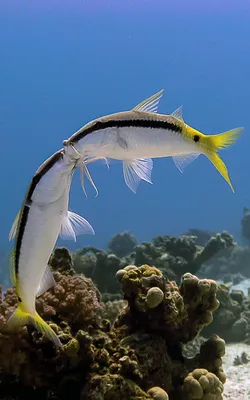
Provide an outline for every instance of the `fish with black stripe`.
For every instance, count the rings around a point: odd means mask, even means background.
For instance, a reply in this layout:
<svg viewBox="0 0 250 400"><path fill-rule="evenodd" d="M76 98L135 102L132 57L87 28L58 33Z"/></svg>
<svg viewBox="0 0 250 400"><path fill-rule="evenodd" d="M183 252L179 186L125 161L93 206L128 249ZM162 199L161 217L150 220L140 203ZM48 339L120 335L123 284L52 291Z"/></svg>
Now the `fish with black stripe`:
<svg viewBox="0 0 250 400"><path fill-rule="evenodd" d="M212 135L206 135L187 125L184 121L182 115L182 106L169 115L158 114L158 105L164 91L161 90L129 111L121 112L98 118L85 125L68 139L63 141L65 152L76 158L80 157L84 160L111 159L121 160L123 164L123 171L125 182L132 191L136 192L139 183L142 179L152 184L151 175L153 164L152 158L172 157L177 168L183 173L186 166L202 154L208 158L224 178L234 192L234 190L226 166L218 154L218 151L231 146L242 132L243 128L237 128L223 133Z"/></svg>
<svg viewBox="0 0 250 400"><path fill-rule="evenodd" d="M13 223L9 236L10 241L15 237L15 245L10 257L10 275L12 283L16 286L18 298L18 307L7 322L6 330L11 331L28 324L32 324L58 347L62 345L55 331L37 314L35 304L36 298L55 285L53 275L48 265L49 259L59 235L63 238L76 240L76 234L94 234L93 228L84 218L68 210L70 186L74 172L77 166L77 162L73 160L61 149L44 162L33 176L22 206Z"/></svg>

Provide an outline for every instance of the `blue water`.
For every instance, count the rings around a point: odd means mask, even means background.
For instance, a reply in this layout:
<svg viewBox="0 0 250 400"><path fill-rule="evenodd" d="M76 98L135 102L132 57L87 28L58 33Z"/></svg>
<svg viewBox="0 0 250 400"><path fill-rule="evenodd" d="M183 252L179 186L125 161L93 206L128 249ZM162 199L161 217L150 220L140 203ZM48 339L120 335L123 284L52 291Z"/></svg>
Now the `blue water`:
<svg viewBox="0 0 250 400"><path fill-rule="evenodd" d="M121 162L113 163L109 170L102 164L91 166L92 175L99 189L98 198L91 186L87 184L88 200L82 193L78 172L71 187L70 208L88 219L96 231L96 236L79 236L77 243L58 241L72 249L80 248L87 244L104 247L111 236L120 231L129 230L142 242L160 234L179 234L191 227L220 231L226 229L240 241L240 222L243 206L250 206L250 119L249 106L250 84L250 9L245 1L222 2L220 8L212 1L210 11L208 4L202 8L195 0L187 8L183 0L176 3L179 7L166 7L163 2L122 2L108 1L105 6L98 2L41 2L14 2L0 1L0 61L1 213L0 248L3 253L10 248L8 233L33 174L42 162L63 145L61 143L87 122L99 116L129 109L164 87L165 93L160 102L159 113L169 113L182 104L184 119L188 124L205 133L217 133L240 126L245 126L245 132L235 145L220 154L227 165L235 190L234 194L206 157L200 157L181 174L175 167L171 158L154 161L153 186L142 181L135 196L124 183Z"/></svg>

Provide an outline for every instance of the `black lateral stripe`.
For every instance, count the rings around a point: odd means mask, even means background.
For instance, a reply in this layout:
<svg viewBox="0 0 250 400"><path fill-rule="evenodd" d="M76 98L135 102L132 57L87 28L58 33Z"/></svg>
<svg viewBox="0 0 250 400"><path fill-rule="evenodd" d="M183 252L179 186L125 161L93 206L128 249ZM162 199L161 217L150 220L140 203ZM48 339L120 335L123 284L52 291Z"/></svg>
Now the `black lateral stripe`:
<svg viewBox="0 0 250 400"><path fill-rule="evenodd" d="M15 273L17 277L18 272L20 253L22 240L24 232L28 217L30 207L25 205L23 209L17 238L16 242L15 255Z"/></svg>
<svg viewBox="0 0 250 400"><path fill-rule="evenodd" d="M84 126L77 135L75 135L71 142L73 143L78 141L87 135L96 131L103 129L115 127L119 128L122 127L128 128L133 127L149 128L156 129L163 129L170 130L174 132L181 133L182 131L182 127L173 123L167 121L161 120L145 120L117 120L103 121L97 120L92 126L84 128Z"/></svg>
<svg viewBox="0 0 250 400"><path fill-rule="evenodd" d="M15 270L16 276L18 273L19 265L19 261L21 248L23 236L25 228L28 218L30 207L32 203L32 199L31 198L37 185L41 179L56 163L58 161L63 157L64 151L60 150L54 154L42 164L33 177L26 196L24 203L25 204L23 208L17 236L16 240L15 253Z"/></svg>
<svg viewBox="0 0 250 400"><path fill-rule="evenodd" d="M29 188L26 200L29 202L32 202L31 198L36 186L44 175L56 164L56 162L60 160L63 156L63 150L59 150L59 151L53 154L50 158L45 161L37 171L33 177Z"/></svg>

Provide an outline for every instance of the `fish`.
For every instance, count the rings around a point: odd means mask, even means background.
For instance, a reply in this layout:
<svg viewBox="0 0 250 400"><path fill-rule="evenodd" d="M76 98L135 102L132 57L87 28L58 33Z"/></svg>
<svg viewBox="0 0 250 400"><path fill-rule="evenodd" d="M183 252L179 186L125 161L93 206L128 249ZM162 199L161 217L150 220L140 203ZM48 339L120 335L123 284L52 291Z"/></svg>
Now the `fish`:
<svg viewBox="0 0 250 400"><path fill-rule="evenodd" d="M89 159L95 160L100 159L113 159L122 161L124 178L128 187L135 193L141 180L152 184L153 158L171 157L179 171L183 173L186 167L200 155L205 155L224 178L234 192L233 186L230 179L226 165L218 154L218 151L231 146L243 132L243 128L238 128L214 135L206 135L186 124L182 115L182 106L177 109L169 115L158 113L158 106L163 93L163 89L135 106L132 110L119 112L98 118L86 124L68 139L62 142L66 153L85 162Z"/></svg>
<svg viewBox="0 0 250 400"><path fill-rule="evenodd" d="M15 330L24 325L31 324L57 347L61 346L60 340L53 330L37 312L35 306L36 298L55 285L55 281L48 262L59 235L64 239L72 239L76 241L76 236L80 234L95 234L94 230L87 220L68 209L70 188L73 175L77 167L77 163L66 154L61 148L43 163L34 175L29 186L21 208L14 221L9 234L9 240L15 239L14 247L9 257L9 271L11 282L16 288L18 299L18 306L7 322L5 330L10 331Z"/></svg>

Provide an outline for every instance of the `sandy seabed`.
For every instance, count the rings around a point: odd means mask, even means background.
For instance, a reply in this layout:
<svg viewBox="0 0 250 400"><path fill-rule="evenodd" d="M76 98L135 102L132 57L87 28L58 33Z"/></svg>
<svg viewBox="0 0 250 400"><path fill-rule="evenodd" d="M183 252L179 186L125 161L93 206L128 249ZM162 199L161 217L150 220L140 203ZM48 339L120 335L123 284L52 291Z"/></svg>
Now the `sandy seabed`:
<svg viewBox="0 0 250 400"><path fill-rule="evenodd" d="M250 400L250 362L246 364L238 366L233 366L234 359L238 356L240 356L242 352L245 352L250 359L250 345L243 344L239 343L240 344L232 344L226 345L226 353L223 359L223 368L226 374L227 380L224 389L223 400Z"/></svg>

